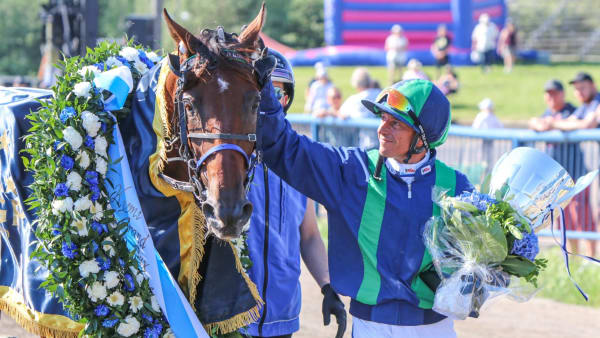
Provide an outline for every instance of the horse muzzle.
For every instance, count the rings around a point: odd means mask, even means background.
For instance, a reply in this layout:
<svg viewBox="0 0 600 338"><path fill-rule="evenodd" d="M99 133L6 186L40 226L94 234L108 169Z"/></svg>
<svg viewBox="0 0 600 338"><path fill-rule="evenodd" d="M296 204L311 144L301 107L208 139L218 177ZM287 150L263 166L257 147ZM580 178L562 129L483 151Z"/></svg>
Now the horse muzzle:
<svg viewBox="0 0 600 338"><path fill-rule="evenodd" d="M211 199L210 199L202 204L202 209L210 232L214 233L219 239L231 239L239 237L250 219L253 209L252 205L246 198L235 203L220 203Z"/></svg>

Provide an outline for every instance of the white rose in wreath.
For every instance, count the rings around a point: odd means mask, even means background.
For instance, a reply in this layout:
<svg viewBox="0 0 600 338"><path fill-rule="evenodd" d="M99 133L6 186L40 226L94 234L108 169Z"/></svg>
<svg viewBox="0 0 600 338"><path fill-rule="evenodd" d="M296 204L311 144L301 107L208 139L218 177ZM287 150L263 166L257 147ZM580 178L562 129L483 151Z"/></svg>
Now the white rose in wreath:
<svg viewBox="0 0 600 338"><path fill-rule="evenodd" d="M118 53L127 60L130 61L139 60L138 55L138 50L132 47L125 47Z"/></svg>
<svg viewBox="0 0 600 338"><path fill-rule="evenodd" d="M52 213L55 215L59 215L59 213L69 212L73 211L73 201L71 197L67 197L67 198L60 200L54 200L52 203Z"/></svg>
<svg viewBox="0 0 600 338"><path fill-rule="evenodd" d="M106 157L107 157L107 150L108 144L106 138L102 136L97 136L95 139L95 146L94 151L95 149L96 154Z"/></svg>
<svg viewBox="0 0 600 338"><path fill-rule="evenodd" d="M98 172L104 177L106 176L107 168L107 163L102 157L98 156L96 156L96 171Z"/></svg>
<svg viewBox="0 0 600 338"><path fill-rule="evenodd" d="M152 51L147 53L146 52L146 56L154 63L156 63L160 61L161 59L161 57L156 54L156 53Z"/></svg>
<svg viewBox="0 0 600 338"><path fill-rule="evenodd" d="M92 88L92 86L90 82L84 81L85 82L81 82L74 85L73 92L76 96L81 97L88 98L92 97L90 92Z"/></svg>
<svg viewBox="0 0 600 338"><path fill-rule="evenodd" d="M113 271L109 271L104 274L104 276L105 286L110 289L116 287L118 284L120 280L119 279L119 275L117 272Z"/></svg>
<svg viewBox="0 0 600 338"><path fill-rule="evenodd" d="M134 66L137 71L141 74L143 75L144 74L148 71L148 69L145 63L142 62L138 59L136 59L134 63Z"/></svg>
<svg viewBox="0 0 600 338"><path fill-rule="evenodd" d="M129 316L127 317L126 317L124 322L121 322L117 328L117 333L125 337L128 337L138 332L140 327L140 323L139 322L136 318Z"/></svg>
<svg viewBox="0 0 600 338"><path fill-rule="evenodd" d="M80 151L78 156L77 159L79 162L79 166L83 169L87 169L91 162L88 154L84 151Z"/></svg>
<svg viewBox="0 0 600 338"><path fill-rule="evenodd" d="M109 56L105 63L106 64L108 69L110 69L118 67L123 66L123 63L113 56Z"/></svg>
<svg viewBox="0 0 600 338"><path fill-rule="evenodd" d="M77 211L82 211L90 209L91 205L92 207L92 203L89 199L88 196L82 196L84 197L80 197L74 204L74 210Z"/></svg>
<svg viewBox="0 0 600 338"><path fill-rule="evenodd" d="M103 245L103 250L107 252L108 252L109 256L112 257L116 254L116 252L112 244L114 244L114 242L111 237L106 237L103 242L110 242L108 243Z"/></svg>
<svg viewBox="0 0 600 338"><path fill-rule="evenodd" d="M96 260L92 259L93 260L89 260L82 262L79 268L80 275L84 278L88 277L90 273L97 273L101 270Z"/></svg>
<svg viewBox="0 0 600 338"><path fill-rule="evenodd" d="M107 295L107 291L105 286L100 282L97 281L92 284L92 286L87 289L88 296L93 302L97 302L99 300L103 300Z"/></svg>
<svg viewBox="0 0 600 338"><path fill-rule="evenodd" d="M74 128L70 126L69 126L62 131L64 139L68 142L73 149L74 150L78 150L81 146L83 142L83 139L80 133Z"/></svg>
<svg viewBox="0 0 600 338"><path fill-rule="evenodd" d="M66 184L69 189L75 191L79 191L81 188L82 177L76 172L75 171L71 171L67 176L67 180Z"/></svg>
<svg viewBox="0 0 600 338"><path fill-rule="evenodd" d="M80 75L85 77L87 73L90 73L94 75L95 76L101 73L99 69L95 66L85 66L76 73L80 74Z"/></svg>
<svg viewBox="0 0 600 338"><path fill-rule="evenodd" d="M85 111L81 113L82 119L82 123L84 128L88 134L88 135L92 137L96 137L98 131L101 127L101 123L99 117L95 114L92 113L88 111Z"/></svg>

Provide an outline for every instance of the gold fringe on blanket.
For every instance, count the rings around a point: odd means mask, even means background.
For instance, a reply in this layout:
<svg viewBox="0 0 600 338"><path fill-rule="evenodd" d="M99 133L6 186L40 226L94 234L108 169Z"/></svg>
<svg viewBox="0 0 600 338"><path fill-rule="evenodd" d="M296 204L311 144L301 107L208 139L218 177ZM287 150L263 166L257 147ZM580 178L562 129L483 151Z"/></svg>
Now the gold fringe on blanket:
<svg viewBox="0 0 600 338"><path fill-rule="evenodd" d="M80 331L84 329L84 324L76 322L64 316L52 314L45 314L32 310L26 306L24 300L20 294L7 286L0 286L0 311L4 312L16 321L23 328L33 334L44 337L67 338L73 338L77 337Z"/></svg>
<svg viewBox="0 0 600 338"><path fill-rule="evenodd" d="M197 287L202 278L199 272L200 264L204 255L204 247L206 240L206 222L202 212L195 202L193 194L174 189L157 175L163 171L166 161L165 135L172 135L169 125L165 92L165 85L169 69L167 63L163 62L157 85L155 111L153 126L154 131L157 136L157 152L150 157L149 173L151 181L156 188L166 196L173 196L177 198L181 208L181 214L178 221L181 265L178 281L194 310L196 297ZM226 320L213 323L202 323L209 332L215 328L221 334L232 332L258 320L260 316L260 309L264 303L259 294L256 286L250 279L244 270L234 245L229 240L228 242L235 256L237 272L241 273L257 305L246 312L238 314Z"/></svg>

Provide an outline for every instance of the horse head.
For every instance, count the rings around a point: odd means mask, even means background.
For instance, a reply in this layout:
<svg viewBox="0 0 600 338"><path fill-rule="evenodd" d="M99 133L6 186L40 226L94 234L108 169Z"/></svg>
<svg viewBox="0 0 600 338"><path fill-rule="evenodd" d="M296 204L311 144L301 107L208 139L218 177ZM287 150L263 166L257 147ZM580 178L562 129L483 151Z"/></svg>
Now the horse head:
<svg viewBox="0 0 600 338"><path fill-rule="evenodd" d="M237 238L248 224L253 207L246 197L249 175L253 167L252 153L256 148L256 126L261 86L269 79L270 71L274 65L267 55L259 34L264 22L266 12L263 4L260 13L239 35L226 33L221 26L214 30L205 29L196 37L171 19L165 9L164 16L171 36L178 47L178 55L169 55L171 70L166 79L165 86L172 144L171 151L178 155L179 163L173 175L189 182L193 190L196 201L202 208L210 232L222 239Z"/></svg>

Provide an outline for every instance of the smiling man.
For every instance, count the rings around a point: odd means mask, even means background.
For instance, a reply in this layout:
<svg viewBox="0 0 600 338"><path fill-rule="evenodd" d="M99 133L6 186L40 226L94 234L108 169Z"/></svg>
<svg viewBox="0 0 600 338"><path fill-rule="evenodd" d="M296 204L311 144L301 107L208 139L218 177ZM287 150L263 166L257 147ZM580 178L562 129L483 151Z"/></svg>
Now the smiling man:
<svg viewBox="0 0 600 338"><path fill-rule="evenodd" d="M440 213L433 201L433 191L443 191L452 196L474 189L465 176L436 159L436 148L445 141L450 123L450 104L444 95L429 81L413 80L400 82L382 91L375 101L361 101L367 108L382 119L377 133L381 144L379 149L368 151L357 148L334 147L316 142L295 132L286 119L271 87L263 89L261 105L262 119L260 125L265 162L278 175L299 191L327 208L329 231L329 265L331 284L335 291L352 298L350 312L353 316L353 337L455 337L453 322L432 309L437 276L422 238L425 223L431 216Z"/></svg>

